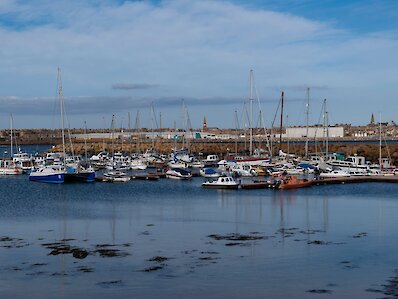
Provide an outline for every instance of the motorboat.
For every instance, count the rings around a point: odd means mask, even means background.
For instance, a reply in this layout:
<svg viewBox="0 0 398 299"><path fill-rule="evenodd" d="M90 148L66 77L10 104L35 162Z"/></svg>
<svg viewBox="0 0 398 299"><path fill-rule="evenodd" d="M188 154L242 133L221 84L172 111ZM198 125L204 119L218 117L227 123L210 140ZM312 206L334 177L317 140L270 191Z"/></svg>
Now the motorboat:
<svg viewBox="0 0 398 299"><path fill-rule="evenodd" d="M211 178L215 178L220 177L221 174L214 169L212 168L203 168L202 170L201 168L199 172L202 177Z"/></svg>
<svg viewBox="0 0 398 299"><path fill-rule="evenodd" d="M184 169L178 168L174 168L166 171L166 177L172 179L191 179L192 177L192 173Z"/></svg>
<svg viewBox="0 0 398 299"><path fill-rule="evenodd" d="M42 167L35 171L32 171L29 176L29 180L32 181L48 183L64 183L65 168L61 165L48 165L43 167Z"/></svg>
<svg viewBox="0 0 398 299"><path fill-rule="evenodd" d="M127 182L131 179L129 175L128 175L124 172L116 170L112 170L104 173L103 178L104 181L109 182Z"/></svg>
<svg viewBox="0 0 398 299"><path fill-rule="evenodd" d="M202 187L210 188L223 189L238 189L239 185L239 184L233 177L227 176L221 176L216 179L218 180L207 181L203 183L202 182Z"/></svg>
<svg viewBox="0 0 398 299"><path fill-rule="evenodd" d="M207 155L206 159L203 160L202 162L203 162L205 166L213 166L217 164L220 160L218 155L212 154L214 155Z"/></svg>
<svg viewBox="0 0 398 299"><path fill-rule="evenodd" d="M21 168L13 161L9 159L3 159L5 160L0 160L0 175L18 175L23 173L22 168Z"/></svg>
<svg viewBox="0 0 398 299"><path fill-rule="evenodd" d="M231 171L234 175L245 177L249 177L258 176L258 173L248 164L236 163L236 164L232 166Z"/></svg>
<svg viewBox="0 0 398 299"><path fill-rule="evenodd" d="M89 165L85 167L83 167L80 163L76 168L68 166L66 169L64 178L65 182L75 182L90 183L95 181L96 174L94 169L93 167Z"/></svg>
<svg viewBox="0 0 398 299"><path fill-rule="evenodd" d="M312 180L304 179L299 179L295 176L288 175L281 179L279 184L277 185L277 189L294 189L299 188L308 187L312 186L313 182Z"/></svg>
<svg viewBox="0 0 398 299"><path fill-rule="evenodd" d="M26 152L18 151L17 153L13 154L13 162L19 167L17 168L21 168L24 173L28 173L32 170L33 164L33 157L27 153Z"/></svg>
<svg viewBox="0 0 398 299"><path fill-rule="evenodd" d="M319 178L323 179L328 178L335 178L348 177L352 176L347 171L341 170L332 170L332 171L320 173Z"/></svg>
<svg viewBox="0 0 398 299"><path fill-rule="evenodd" d="M133 170L145 170L147 167L147 165L143 159L133 159L130 164L130 168Z"/></svg>
<svg viewBox="0 0 398 299"><path fill-rule="evenodd" d="M168 162L167 165L170 168L188 168L188 164L185 162L177 160L178 161L172 160Z"/></svg>

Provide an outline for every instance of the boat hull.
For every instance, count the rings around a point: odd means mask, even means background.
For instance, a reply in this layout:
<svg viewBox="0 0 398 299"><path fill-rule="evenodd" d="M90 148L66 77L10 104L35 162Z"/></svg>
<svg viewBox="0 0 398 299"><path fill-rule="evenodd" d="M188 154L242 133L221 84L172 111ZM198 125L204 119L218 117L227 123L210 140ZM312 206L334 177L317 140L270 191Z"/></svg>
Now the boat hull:
<svg viewBox="0 0 398 299"><path fill-rule="evenodd" d="M55 184L64 183L64 174L52 174L40 176L41 175L32 175L32 172L31 175L30 174L29 179L30 181L48 183L53 183Z"/></svg>
<svg viewBox="0 0 398 299"><path fill-rule="evenodd" d="M82 172L78 172L80 173L66 173L64 176L64 181L67 182L77 182L90 183L95 181L95 172L86 172L88 173Z"/></svg>
<svg viewBox="0 0 398 299"><path fill-rule="evenodd" d="M281 183L278 187L278 189L292 189L303 188L312 186L313 182L311 181L305 181L307 182L293 183Z"/></svg>
<svg viewBox="0 0 398 299"><path fill-rule="evenodd" d="M202 187L206 188L215 189L238 189L239 185L229 185L213 184L204 184L206 183L202 184Z"/></svg>

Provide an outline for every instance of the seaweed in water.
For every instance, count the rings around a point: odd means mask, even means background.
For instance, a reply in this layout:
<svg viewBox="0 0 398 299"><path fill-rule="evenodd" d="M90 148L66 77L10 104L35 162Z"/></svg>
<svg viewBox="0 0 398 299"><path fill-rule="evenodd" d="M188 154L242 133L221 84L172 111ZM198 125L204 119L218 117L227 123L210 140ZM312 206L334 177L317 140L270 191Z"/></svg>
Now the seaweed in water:
<svg viewBox="0 0 398 299"><path fill-rule="evenodd" d="M120 251L121 250L115 249L99 249L94 252L101 254L99 255L102 257L124 257L130 255L129 253Z"/></svg>
<svg viewBox="0 0 398 299"><path fill-rule="evenodd" d="M331 290L323 289L313 289L305 291L309 293L320 294L331 294L332 292Z"/></svg>
<svg viewBox="0 0 398 299"><path fill-rule="evenodd" d="M52 249L52 250L48 255L70 254L74 255L72 256L78 259L82 259L86 258L89 254L86 250L80 248L74 247L64 242L56 242L52 243L45 243L41 245L45 247L48 249Z"/></svg>
<svg viewBox="0 0 398 299"><path fill-rule="evenodd" d="M83 259L87 257L88 256L88 252L86 250L82 249L73 249L72 251L73 257L77 258L78 259Z"/></svg>
<svg viewBox="0 0 398 299"><path fill-rule="evenodd" d="M260 235L260 236L256 234L257 235L245 235L237 233L232 233L230 234L224 235L212 234L207 236L215 240L220 240L239 241L245 241L258 240L265 239L265 237Z"/></svg>
<svg viewBox="0 0 398 299"><path fill-rule="evenodd" d="M18 238L14 238L6 236L2 236L4 237L0 237L0 242L4 242L4 245L1 245L1 247L6 248L20 248L25 247L31 245L22 239Z"/></svg>
<svg viewBox="0 0 398 299"><path fill-rule="evenodd" d="M161 266L151 266L153 267L148 267L144 269L143 268L143 272L149 272L156 271L164 268Z"/></svg>
<svg viewBox="0 0 398 299"><path fill-rule="evenodd" d="M81 266L77 268L78 271L88 273L93 272L95 271L91 268L86 266Z"/></svg>
<svg viewBox="0 0 398 299"><path fill-rule="evenodd" d="M165 261L170 259L169 258L160 256L157 256L153 257L149 259L146 260L149 261L154 262L161 263Z"/></svg>
<svg viewBox="0 0 398 299"><path fill-rule="evenodd" d="M116 286L121 286L123 284L122 280L113 280L115 281L110 281L98 282L97 285L105 287Z"/></svg>
<svg viewBox="0 0 398 299"><path fill-rule="evenodd" d="M355 235L351 236L354 238L359 238L366 237L368 234L366 232L362 232L360 233L359 233Z"/></svg>
<svg viewBox="0 0 398 299"><path fill-rule="evenodd" d="M320 240L315 240L313 241L308 241L307 244L320 245L327 245L331 243L332 242L327 242Z"/></svg>
<svg viewBox="0 0 398 299"><path fill-rule="evenodd" d="M245 246L249 245L247 243L239 242L230 242L232 243L227 243L224 245L229 247L233 246Z"/></svg>

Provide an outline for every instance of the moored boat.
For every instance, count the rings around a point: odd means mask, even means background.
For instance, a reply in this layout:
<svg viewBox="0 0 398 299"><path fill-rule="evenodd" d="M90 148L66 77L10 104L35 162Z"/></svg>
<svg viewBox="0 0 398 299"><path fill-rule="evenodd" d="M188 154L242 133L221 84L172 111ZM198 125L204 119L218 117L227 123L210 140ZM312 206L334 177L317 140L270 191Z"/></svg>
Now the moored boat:
<svg viewBox="0 0 398 299"><path fill-rule="evenodd" d="M22 174L22 168L18 167L12 160L8 160L6 159L4 160L0 160L0 175L17 175Z"/></svg>
<svg viewBox="0 0 398 299"><path fill-rule="evenodd" d="M319 175L320 180L321 179L328 178L335 178L346 177L350 177L351 175L347 171L341 170L333 170L329 172L324 172Z"/></svg>
<svg viewBox="0 0 398 299"><path fill-rule="evenodd" d="M238 189L239 185L239 184L233 177L227 176L220 176L217 180L209 181L202 183L202 187L210 188L223 189Z"/></svg>
<svg viewBox="0 0 398 299"><path fill-rule="evenodd" d="M211 178L216 178L220 176L221 174L212 168L203 168L202 170L201 168L199 172L202 177Z"/></svg>
<svg viewBox="0 0 398 299"><path fill-rule="evenodd" d="M111 171L109 171L104 173L103 177L103 181L108 182L126 182L130 181L131 177L124 172L115 170Z"/></svg>
<svg viewBox="0 0 398 299"><path fill-rule="evenodd" d="M64 183L64 178L65 170L63 166L61 165L48 165L43 167L42 167L35 171L32 171L29 176L29 180L32 181L48 183Z"/></svg>
<svg viewBox="0 0 398 299"><path fill-rule="evenodd" d="M166 177L172 179L191 179L192 177L192 173L184 169L176 168L172 168L174 169L169 169L166 173Z"/></svg>
<svg viewBox="0 0 398 299"><path fill-rule="evenodd" d="M304 179L299 179L295 176L292 176L288 175L280 181L280 183L277 187L277 189L294 189L299 188L308 187L312 186L313 182L312 180Z"/></svg>

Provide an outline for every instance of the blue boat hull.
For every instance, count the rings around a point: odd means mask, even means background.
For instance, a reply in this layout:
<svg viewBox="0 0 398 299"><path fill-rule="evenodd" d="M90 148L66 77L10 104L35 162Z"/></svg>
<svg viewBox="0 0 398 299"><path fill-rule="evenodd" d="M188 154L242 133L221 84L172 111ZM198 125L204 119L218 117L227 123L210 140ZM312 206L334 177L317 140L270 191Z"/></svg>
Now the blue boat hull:
<svg viewBox="0 0 398 299"><path fill-rule="evenodd" d="M30 175L29 178L30 181L40 182L47 183L64 183L64 174L51 174L53 175L38 176L34 176Z"/></svg>

